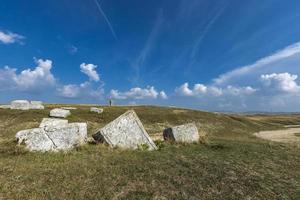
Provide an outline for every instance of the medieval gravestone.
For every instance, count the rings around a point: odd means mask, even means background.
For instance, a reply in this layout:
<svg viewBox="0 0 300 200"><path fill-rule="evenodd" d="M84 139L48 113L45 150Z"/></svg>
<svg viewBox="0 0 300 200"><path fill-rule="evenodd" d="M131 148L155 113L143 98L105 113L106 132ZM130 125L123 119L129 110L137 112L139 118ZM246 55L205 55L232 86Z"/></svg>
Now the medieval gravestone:
<svg viewBox="0 0 300 200"><path fill-rule="evenodd" d="M179 142L184 142L188 143L197 142L199 141L199 135L198 130L195 124L196 123L190 123L186 124L165 129L163 132L163 136L165 140L173 140Z"/></svg>
<svg viewBox="0 0 300 200"><path fill-rule="evenodd" d="M92 137L97 141L101 141L101 142L105 141L107 143L112 147L117 147L135 149L139 148L142 145L147 145L149 150L156 150L157 148L152 140L147 133L137 115L133 110L129 110L107 125L96 132Z"/></svg>

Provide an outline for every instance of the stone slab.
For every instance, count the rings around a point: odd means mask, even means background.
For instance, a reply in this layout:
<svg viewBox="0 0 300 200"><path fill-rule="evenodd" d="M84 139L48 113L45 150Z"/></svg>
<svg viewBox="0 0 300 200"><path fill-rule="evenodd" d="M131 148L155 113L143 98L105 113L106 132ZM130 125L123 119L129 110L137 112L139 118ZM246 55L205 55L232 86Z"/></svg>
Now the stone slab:
<svg viewBox="0 0 300 200"><path fill-rule="evenodd" d="M30 108L30 102L26 100L15 100L11 102L11 107L10 107L11 109L24 110L29 110Z"/></svg>
<svg viewBox="0 0 300 200"><path fill-rule="evenodd" d="M147 145L149 150L153 150L157 149L155 144L149 136L135 112L132 110L130 110L120 116L116 119L108 124L104 127L97 131L92 137L97 141L104 141L112 147L118 147L130 149L136 149L142 145Z"/></svg>
<svg viewBox="0 0 300 200"><path fill-rule="evenodd" d="M103 109L102 108L92 107L90 109L91 112L95 112L99 114L102 113L103 113Z"/></svg>
<svg viewBox="0 0 300 200"><path fill-rule="evenodd" d="M57 108L53 109L50 111L50 117L65 118L69 116L70 114L71 116L71 112L68 110Z"/></svg>
<svg viewBox="0 0 300 200"><path fill-rule="evenodd" d="M198 130L195 124L196 123L190 123L186 124L165 129L163 132L163 135L165 140L174 140L178 142L183 142L187 143L198 142L199 140L199 135Z"/></svg>

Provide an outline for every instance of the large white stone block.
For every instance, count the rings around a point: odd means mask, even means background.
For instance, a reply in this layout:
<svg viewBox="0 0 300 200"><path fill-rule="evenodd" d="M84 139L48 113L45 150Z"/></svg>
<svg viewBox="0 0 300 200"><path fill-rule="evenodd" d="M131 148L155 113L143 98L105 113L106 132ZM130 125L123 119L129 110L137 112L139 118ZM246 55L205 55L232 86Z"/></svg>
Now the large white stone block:
<svg viewBox="0 0 300 200"><path fill-rule="evenodd" d="M25 100L15 100L11 102L11 109L24 110L28 110L30 109L30 105L29 101Z"/></svg>
<svg viewBox="0 0 300 200"><path fill-rule="evenodd" d="M198 142L199 140L199 135L198 130L195 124L196 123L189 123L183 125L171 127L164 130L163 135L165 140L174 140L178 142L183 142L187 143Z"/></svg>
<svg viewBox="0 0 300 200"><path fill-rule="evenodd" d="M25 143L27 149L31 151L39 151L43 152L50 151L64 151L72 149L73 147L81 145L85 143L87 139L87 127L86 123L75 123L65 124L65 121L57 122L52 122L48 119L46 120L44 119L39 128L24 130L20 131L16 134L16 138L19 144ZM56 126L53 124L56 123Z"/></svg>

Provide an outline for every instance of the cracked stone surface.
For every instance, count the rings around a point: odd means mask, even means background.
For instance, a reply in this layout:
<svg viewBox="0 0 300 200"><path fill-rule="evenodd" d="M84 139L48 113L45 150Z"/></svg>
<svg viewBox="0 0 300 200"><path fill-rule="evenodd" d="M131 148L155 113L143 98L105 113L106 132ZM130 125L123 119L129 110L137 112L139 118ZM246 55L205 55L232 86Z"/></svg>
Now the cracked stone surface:
<svg viewBox="0 0 300 200"><path fill-rule="evenodd" d="M100 114L101 112L102 114L103 110L102 108L92 107L90 109L91 112L95 112Z"/></svg>
<svg viewBox="0 0 300 200"><path fill-rule="evenodd" d="M71 116L71 112L68 110L57 108L53 109L50 111L50 117L65 118L69 116L70 114Z"/></svg>
<svg viewBox="0 0 300 200"><path fill-rule="evenodd" d="M31 151L39 151L43 152L50 151L64 151L69 150L75 147L86 143L87 137L87 123L69 123L69 125L67 120L57 119L44 118L39 128L24 130L20 131L16 134L16 138L19 144L20 145L24 143L27 149Z"/></svg>
<svg viewBox="0 0 300 200"><path fill-rule="evenodd" d="M199 135L198 130L195 124L196 123L189 123L183 125L171 127L164 130L163 135L165 140L174 140L178 142L184 142L188 143L197 142L199 141Z"/></svg>
<svg viewBox="0 0 300 200"><path fill-rule="evenodd" d="M97 141L104 141L112 147L119 147L124 148L137 149L141 145L146 145L149 147L148 150L153 150L157 149L155 144L149 136L135 112L132 110L130 110L120 116L116 119L108 124L104 127L97 131L92 137Z"/></svg>

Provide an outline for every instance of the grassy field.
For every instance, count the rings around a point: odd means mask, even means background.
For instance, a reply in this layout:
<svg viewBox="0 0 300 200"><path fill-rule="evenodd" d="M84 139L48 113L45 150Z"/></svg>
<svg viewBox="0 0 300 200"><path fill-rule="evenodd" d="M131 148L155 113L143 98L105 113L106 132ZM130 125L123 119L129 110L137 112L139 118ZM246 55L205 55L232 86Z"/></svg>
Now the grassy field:
<svg viewBox="0 0 300 200"><path fill-rule="evenodd" d="M29 128L37 127L43 117L47 117L50 109L59 105L48 105L47 109L38 111L21 111L0 109L0 199L300 199L300 147L296 145L281 144L267 141L254 137L253 133L262 130L280 129L285 125L300 124L300 115L275 116L257 115L246 116L242 115L212 113L180 109L143 106L137 107L104 107L105 110L103 114L90 113L88 106L78 106L78 110L71 111L72 115L68 119L72 122L87 122L89 135L129 109L134 109L140 118L149 134L154 138L160 136L163 129L169 126L181 124L187 122L196 122L200 131L208 133L208 142L204 144L174 144L158 142L160 149L152 152L111 149L103 144L92 145L88 144L67 153L30 153L21 147L17 147L14 138L17 131Z"/></svg>

